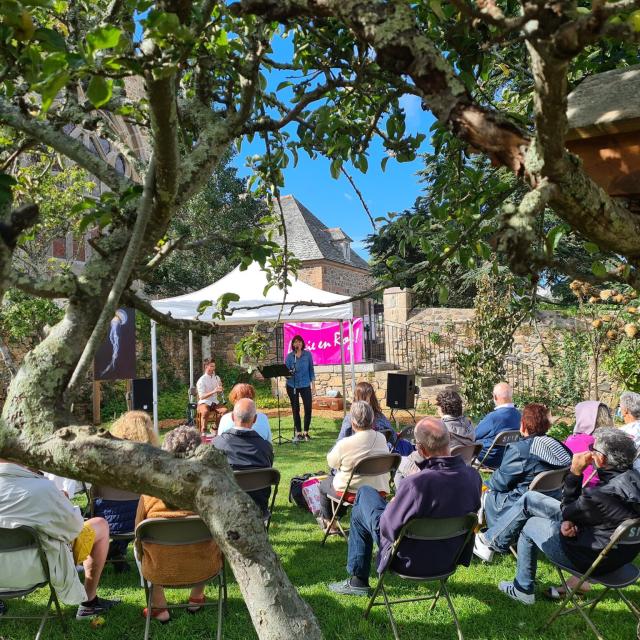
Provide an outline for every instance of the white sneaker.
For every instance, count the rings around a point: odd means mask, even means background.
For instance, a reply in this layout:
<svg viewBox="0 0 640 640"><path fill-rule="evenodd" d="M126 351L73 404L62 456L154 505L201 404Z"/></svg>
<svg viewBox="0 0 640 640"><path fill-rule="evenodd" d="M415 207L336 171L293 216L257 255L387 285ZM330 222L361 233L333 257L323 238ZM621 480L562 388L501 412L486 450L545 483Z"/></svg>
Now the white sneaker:
<svg viewBox="0 0 640 640"><path fill-rule="evenodd" d="M492 562L494 556L494 552L489 545L485 539L482 533L477 533L475 537L474 544L473 553L479 558L485 562L490 563Z"/></svg>
<svg viewBox="0 0 640 640"><path fill-rule="evenodd" d="M514 586L513 582L507 581L498 583L499 589L509 597L523 604L532 605L535 603L535 598L534 594L527 594L521 591Z"/></svg>

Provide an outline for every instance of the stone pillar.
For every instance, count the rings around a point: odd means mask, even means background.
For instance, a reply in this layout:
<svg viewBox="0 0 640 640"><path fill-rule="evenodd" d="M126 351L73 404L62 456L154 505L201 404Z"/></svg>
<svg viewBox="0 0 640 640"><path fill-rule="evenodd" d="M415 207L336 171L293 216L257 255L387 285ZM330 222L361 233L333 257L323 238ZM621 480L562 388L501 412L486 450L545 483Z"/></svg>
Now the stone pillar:
<svg viewBox="0 0 640 640"><path fill-rule="evenodd" d="M410 289L404 289L397 287L385 289L383 293L384 313L384 321L402 324L407 322L411 311L414 305L414 292Z"/></svg>

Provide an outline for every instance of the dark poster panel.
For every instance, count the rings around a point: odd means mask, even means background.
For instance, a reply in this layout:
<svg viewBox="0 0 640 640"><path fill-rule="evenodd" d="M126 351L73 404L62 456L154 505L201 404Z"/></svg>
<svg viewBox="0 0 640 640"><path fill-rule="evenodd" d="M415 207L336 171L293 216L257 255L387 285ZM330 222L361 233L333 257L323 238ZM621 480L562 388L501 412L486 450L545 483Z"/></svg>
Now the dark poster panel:
<svg viewBox="0 0 640 640"><path fill-rule="evenodd" d="M108 380L131 379L136 378L136 347L135 310L131 308L118 308L111 322L108 333L96 353L94 361L94 380Z"/></svg>

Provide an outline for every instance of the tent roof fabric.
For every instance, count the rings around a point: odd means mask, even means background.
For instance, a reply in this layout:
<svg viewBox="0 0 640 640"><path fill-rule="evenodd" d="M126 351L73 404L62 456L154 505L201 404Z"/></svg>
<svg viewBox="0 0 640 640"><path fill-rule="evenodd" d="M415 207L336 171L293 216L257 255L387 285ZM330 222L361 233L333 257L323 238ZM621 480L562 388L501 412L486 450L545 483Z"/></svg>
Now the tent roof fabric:
<svg viewBox="0 0 640 640"><path fill-rule="evenodd" d="M292 322L345 320L353 318L352 302L345 302L347 297L317 289L297 279L293 279L286 296L286 303L282 306L284 295L283 291L274 286L264 295L267 279L266 275L257 263L253 263L244 272L238 267L218 281L198 291L166 299L151 301L152 306L159 312L168 314L177 319L197 319L223 325L250 325L259 322ZM217 299L225 293L236 293L241 299L237 302L232 302L229 306L230 315L221 320L211 318L215 311ZM203 301L212 301L213 305L209 307L198 317L197 307ZM328 303L337 303L333 306L327 307L307 305L293 305L297 302Z"/></svg>

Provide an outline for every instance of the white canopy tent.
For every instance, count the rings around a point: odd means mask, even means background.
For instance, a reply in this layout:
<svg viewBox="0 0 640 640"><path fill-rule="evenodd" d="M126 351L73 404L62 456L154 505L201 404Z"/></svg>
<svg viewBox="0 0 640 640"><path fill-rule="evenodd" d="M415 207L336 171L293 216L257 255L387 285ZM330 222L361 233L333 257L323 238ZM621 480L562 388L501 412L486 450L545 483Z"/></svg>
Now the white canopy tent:
<svg viewBox="0 0 640 640"><path fill-rule="evenodd" d="M351 369L352 389L355 393L355 375L353 341L353 304L346 301L347 297L317 289L295 278L286 293L274 286L264 293L267 283L267 276L257 263L252 263L244 272L238 267L218 281L198 291L166 299L151 301L152 306L159 312L170 315L174 318L207 321L215 325L233 326L253 325L259 322L316 322L339 321L342 334L343 321L349 321L349 358ZM156 322L151 321L151 333L153 398L153 411L154 429L158 431L157 405L158 397L157 379ZM225 293L236 293L240 299L229 304L228 315L221 319L212 317L216 310L216 300ZM194 385L193 348L192 331L189 331L190 386ZM198 307L203 300L214 303L198 315ZM344 368L344 350L341 346L343 396L345 383ZM333 306L317 306L332 302ZM296 304L300 302L311 304Z"/></svg>

